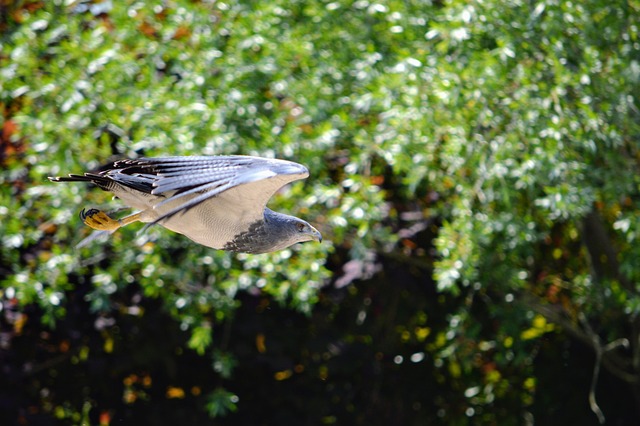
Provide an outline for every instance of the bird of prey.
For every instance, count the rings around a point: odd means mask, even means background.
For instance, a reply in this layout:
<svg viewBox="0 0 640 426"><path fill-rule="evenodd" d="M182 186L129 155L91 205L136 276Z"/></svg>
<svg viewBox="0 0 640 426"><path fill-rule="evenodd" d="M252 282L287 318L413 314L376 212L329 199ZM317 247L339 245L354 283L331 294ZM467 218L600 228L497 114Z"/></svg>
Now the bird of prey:
<svg viewBox="0 0 640 426"><path fill-rule="evenodd" d="M120 160L106 166L99 172L88 172L81 175L71 174L64 177L49 177L53 182L92 182L102 189L111 192L124 203L138 212L117 221L98 209L82 210L80 216L84 223L93 229L112 232L125 225L137 221L150 225L157 224L183 235L200 244L217 249L250 253L264 253L280 250L299 242L314 240L322 242L321 233L304 220L270 210L265 206L274 193L287 183L308 177L309 173L305 166L285 160L236 155L232 156L177 156L173 157L128 159Z"/></svg>

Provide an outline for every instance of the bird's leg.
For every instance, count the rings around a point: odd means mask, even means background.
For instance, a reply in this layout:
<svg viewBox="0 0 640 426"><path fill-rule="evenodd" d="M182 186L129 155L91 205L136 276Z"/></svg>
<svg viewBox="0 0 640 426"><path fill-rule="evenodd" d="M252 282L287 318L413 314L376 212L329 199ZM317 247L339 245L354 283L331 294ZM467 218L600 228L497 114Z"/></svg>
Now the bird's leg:
<svg viewBox="0 0 640 426"><path fill-rule="evenodd" d="M91 209L87 211L83 209L80 214L80 217L84 224L96 230L109 231L114 231L121 227L133 222L140 220L141 213L137 213L130 215L118 220L113 219L104 212L97 209Z"/></svg>

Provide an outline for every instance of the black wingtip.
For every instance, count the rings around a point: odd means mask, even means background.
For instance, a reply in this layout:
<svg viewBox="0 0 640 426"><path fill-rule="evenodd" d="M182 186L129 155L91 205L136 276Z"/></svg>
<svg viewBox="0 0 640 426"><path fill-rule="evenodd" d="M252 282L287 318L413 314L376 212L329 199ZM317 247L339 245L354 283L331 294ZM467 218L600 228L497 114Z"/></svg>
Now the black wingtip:
<svg viewBox="0 0 640 426"><path fill-rule="evenodd" d="M48 178L49 180L53 182L82 182L91 181L95 180L91 177L86 175L84 175L71 174L67 176L49 177Z"/></svg>

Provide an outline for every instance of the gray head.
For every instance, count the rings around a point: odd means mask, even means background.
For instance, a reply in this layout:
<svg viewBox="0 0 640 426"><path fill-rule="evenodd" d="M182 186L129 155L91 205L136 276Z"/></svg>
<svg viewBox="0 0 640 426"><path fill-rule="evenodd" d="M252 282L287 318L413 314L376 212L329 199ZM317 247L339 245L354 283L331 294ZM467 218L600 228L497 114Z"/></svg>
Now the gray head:
<svg viewBox="0 0 640 426"><path fill-rule="evenodd" d="M248 231L235 236L231 242L227 243L224 249L237 252L258 253L263 253L277 251L285 248L299 242L312 241L322 242L322 237L319 231L305 221L299 218L275 212L265 207L264 216L264 220L254 223Z"/></svg>
<svg viewBox="0 0 640 426"><path fill-rule="evenodd" d="M274 243L274 247L269 251L274 251L282 249L299 242L312 241L322 242L322 237L321 233L307 222L299 218L280 213L274 212L269 209L265 209L265 224L268 229L272 229L275 234L280 236Z"/></svg>

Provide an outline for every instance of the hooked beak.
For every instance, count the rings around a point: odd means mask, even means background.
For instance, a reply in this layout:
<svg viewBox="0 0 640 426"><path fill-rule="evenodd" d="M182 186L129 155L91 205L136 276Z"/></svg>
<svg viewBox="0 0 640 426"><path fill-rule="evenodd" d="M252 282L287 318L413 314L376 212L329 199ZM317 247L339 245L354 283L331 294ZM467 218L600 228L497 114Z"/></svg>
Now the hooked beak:
<svg viewBox="0 0 640 426"><path fill-rule="evenodd" d="M311 230L310 237L311 235L312 240L316 241L320 243L322 242L322 236L320 232L315 228L312 226L310 226Z"/></svg>

